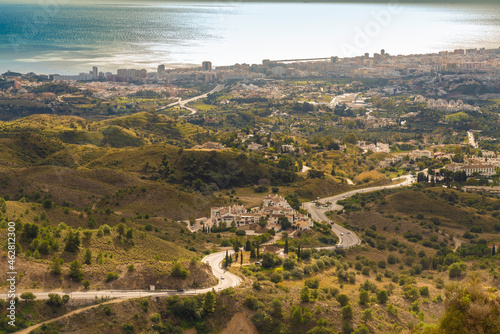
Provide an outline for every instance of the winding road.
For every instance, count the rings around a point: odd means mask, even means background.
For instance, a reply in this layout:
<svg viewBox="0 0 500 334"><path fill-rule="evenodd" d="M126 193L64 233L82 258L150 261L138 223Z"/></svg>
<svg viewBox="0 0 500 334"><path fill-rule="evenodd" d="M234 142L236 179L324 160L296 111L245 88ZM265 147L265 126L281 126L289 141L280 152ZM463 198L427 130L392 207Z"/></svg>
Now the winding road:
<svg viewBox="0 0 500 334"><path fill-rule="evenodd" d="M416 179L411 175L405 175L392 180L405 179L401 183L384 186L379 186L354 190L337 195L323 198L317 200L316 203L324 204L320 207L313 202L307 202L302 204L302 208L310 212L313 219L319 222L324 221L331 223L333 222L324 214L328 211L333 211L342 210L343 206L339 205L337 202L359 193L363 193L398 187L411 185ZM340 241L337 245L328 247L322 247L318 249L349 248L360 244L361 242L360 238L353 232L337 224L331 224L332 230L338 237ZM326 203L330 203L329 205L325 206Z"/></svg>
<svg viewBox="0 0 500 334"><path fill-rule="evenodd" d="M219 84L213 89L211 91L201 95L184 100L180 99L176 102L171 103L163 107L158 108L157 111L159 111L173 106L178 105L182 108L187 110L191 112L188 116L189 116L193 115L197 113L197 110L187 106L188 103L195 101L199 99L205 98L209 95L222 90L225 86L221 84Z"/></svg>
<svg viewBox="0 0 500 334"><path fill-rule="evenodd" d="M105 303L114 303L129 299L150 296L160 296L191 295L202 294L212 290L219 291L231 287L236 287L242 283L242 279L222 268L222 263L226 255L226 251L222 251L205 256L201 261L210 265L213 275L217 278L218 284L212 287L200 289L154 291L144 290L110 290L88 291L56 291L42 292L30 291L40 300L48 299L49 293L69 294L71 299L85 299L90 300L104 298L114 298L114 300ZM344 208L336 202L338 201L357 194L410 185L415 182L415 178L409 174L392 180L404 179L403 182L386 186L382 186L353 190L345 193L320 199L315 202L324 204L331 203L327 206L318 207L312 202L303 203L302 207L310 212L313 219L317 221L325 221L331 223L325 213L334 210L341 210ZM332 225L333 232L339 237L340 242L334 246L322 247L317 249L349 248L360 244L362 242L355 233L337 224ZM19 331L20 334L26 334L46 323L50 323L69 316L99 306L93 305L72 312L63 316L43 322ZM235 252L228 249L229 255ZM19 296L22 292L29 291L18 291Z"/></svg>
<svg viewBox="0 0 500 334"><path fill-rule="evenodd" d="M217 291L225 289L229 287L236 287L243 281L237 276L224 270L221 265L226 253L225 251L210 254L203 258L202 262L210 265L214 276L218 279L218 285L209 288L199 289L191 289L182 291L172 290L162 290L158 291L142 290L110 290L88 291L54 291L42 292L32 291L38 299L42 300L49 299L48 295L51 293L68 294L73 299L118 298L122 299L137 298L148 296L162 296L185 295L191 295L205 293L214 289ZM235 252L230 249L229 254L233 254ZM24 290L19 293L30 291L31 290Z"/></svg>

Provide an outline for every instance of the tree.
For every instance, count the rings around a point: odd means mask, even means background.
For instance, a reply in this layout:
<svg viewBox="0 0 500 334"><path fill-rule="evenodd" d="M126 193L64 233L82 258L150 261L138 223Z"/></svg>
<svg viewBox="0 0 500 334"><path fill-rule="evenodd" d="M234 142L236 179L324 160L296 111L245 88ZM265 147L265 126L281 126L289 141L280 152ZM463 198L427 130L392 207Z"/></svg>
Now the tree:
<svg viewBox="0 0 500 334"><path fill-rule="evenodd" d="M127 230L125 236L128 241L132 240L133 238L134 229L132 228L131 228Z"/></svg>
<svg viewBox="0 0 500 334"><path fill-rule="evenodd" d="M336 299L340 304L342 306L346 306L349 302L350 299L349 298L346 294L339 294L336 298Z"/></svg>
<svg viewBox="0 0 500 334"><path fill-rule="evenodd" d="M385 304L388 300L388 292L385 290L381 290L379 291L378 291L376 296L378 304Z"/></svg>
<svg viewBox="0 0 500 334"><path fill-rule="evenodd" d="M367 308L369 309L365 309L362 313L361 318L366 324L369 321L373 320L373 312L371 308Z"/></svg>
<svg viewBox="0 0 500 334"><path fill-rule="evenodd" d="M295 260L290 258L286 258L283 263L283 268L286 270L293 270L295 266L296 262Z"/></svg>
<svg viewBox="0 0 500 334"><path fill-rule="evenodd" d="M47 305L54 307L60 307L64 304L63 303L61 296L59 294L51 293L48 295L49 299L46 302Z"/></svg>
<svg viewBox="0 0 500 334"><path fill-rule="evenodd" d="M78 260L74 260L74 261L70 263L70 266L68 276L69 276L75 280L77 281L81 281L83 279L84 275L84 273L82 269L81 270L82 265L81 264Z"/></svg>
<svg viewBox="0 0 500 334"><path fill-rule="evenodd" d="M449 267L449 278L457 278L461 276L463 272L467 269L467 266L462 262L458 262L451 264Z"/></svg>
<svg viewBox="0 0 500 334"><path fill-rule="evenodd" d="M365 305L369 303L370 297L368 292L364 290L359 293L359 304L361 305Z"/></svg>
<svg viewBox="0 0 500 334"><path fill-rule="evenodd" d="M175 262L173 266L171 272L171 276L179 278L184 279L188 276L189 272L185 269L182 266L179 262Z"/></svg>
<svg viewBox="0 0 500 334"><path fill-rule="evenodd" d="M355 144L357 143L358 139L353 133L351 133L347 134L344 138L344 140L346 143Z"/></svg>
<svg viewBox="0 0 500 334"><path fill-rule="evenodd" d="M89 288L91 284L92 283L88 280L84 280L82 283L82 285L83 285L85 289L89 289Z"/></svg>
<svg viewBox="0 0 500 334"><path fill-rule="evenodd" d="M343 307L342 308L341 312L343 320L351 320L353 317L353 310L351 306L352 305L347 305Z"/></svg>
<svg viewBox="0 0 500 334"><path fill-rule="evenodd" d="M306 286L301 290L300 295L300 297L302 302L309 302L310 300L309 288Z"/></svg>
<svg viewBox="0 0 500 334"><path fill-rule="evenodd" d="M203 302L203 312L208 315L214 312L216 303L216 298L215 294L211 291L209 291L205 294Z"/></svg>
<svg viewBox="0 0 500 334"><path fill-rule="evenodd" d="M58 275L62 273L62 267L63 259L59 259L55 254L52 261L50 268L51 267L50 273Z"/></svg>
<svg viewBox="0 0 500 334"><path fill-rule="evenodd" d="M301 256L301 252L300 243L298 246L297 256L300 260Z"/></svg>
<svg viewBox="0 0 500 334"><path fill-rule="evenodd" d="M45 201L44 199L43 206L46 209L51 209L53 206L53 204L51 200L50 199L46 199Z"/></svg>
<svg viewBox="0 0 500 334"><path fill-rule="evenodd" d="M66 239L65 251L72 252L76 252L80 249L79 248L81 242L80 238L80 234L78 231L74 232L72 231L74 230L70 230L67 235L65 241Z"/></svg>
<svg viewBox="0 0 500 334"><path fill-rule="evenodd" d="M494 256L496 252L496 249L494 244L492 247L492 256Z"/></svg>
<svg viewBox="0 0 500 334"><path fill-rule="evenodd" d="M250 251L252 249L251 245L250 240L247 239L244 249L246 251Z"/></svg>
<svg viewBox="0 0 500 334"><path fill-rule="evenodd" d="M279 217L278 219L278 223L280 224L282 229L285 230L289 229L292 225L290 221L289 221L287 217Z"/></svg>
<svg viewBox="0 0 500 334"><path fill-rule="evenodd" d="M88 248L87 247L84 257L84 264L90 265L91 263L92 257L92 253L90 249Z"/></svg>
<svg viewBox="0 0 500 334"><path fill-rule="evenodd" d="M167 159L167 154L163 155L162 161L159 167L158 168L158 175L159 173L161 179L167 179L174 171L173 167L172 169L169 162ZM180 151L179 155L181 155L183 153Z"/></svg>
<svg viewBox="0 0 500 334"><path fill-rule="evenodd" d="M303 321L302 309L299 307L295 307L295 309L292 309L291 320L292 324L296 325L294 326L300 325L302 324L304 320Z"/></svg>
<svg viewBox="0 0 500 334"><path fill-rule="evenodd" d="M324 177L324 172L319 170L311 169L309 170L308 171L308 178L311 179L320 179Z"/></svg>
<svg viewBox="0 0 500 334"><path fill-rule="evenodd" d="M119 234L119 238L122 238L125 233L126 225L123 223L121 223L117 225L116 229L118 234Z"/></svg>
<svg viewBox="0 0 500 334"><path fill-rule="evenodd" d="M262 254L262 267L265 268L272 268L277 266L281 264L282 262L281 258L277 255L273 253L269 252L266 252Z"/></svg>
<svg viewBox="0 0 500 334"><path fill-rule="evenodd" d="M230 261L227 249L226 251L224 265L226 268L229 267Z"/></svg>
<svg viewBox="0 0 500 334"><path fill-rule="evenodd" d="M25 300L26 302L27 303L32 300L36 299L36 296L31 292L25 292L21 294L20 298Z"/></svg>
<svg viewBox="0 0 500 334"><path fill-rule="evenodd" d="M240 264L242 267L243 263L243 251L241 251L240 256Z"/></svg>
<svg viewBox="0 0 500 334"><path fill-rule="evenodd" d="M284 254L288 254L289 250L288 249L288 239L289 238L285 239Z"/></svg>

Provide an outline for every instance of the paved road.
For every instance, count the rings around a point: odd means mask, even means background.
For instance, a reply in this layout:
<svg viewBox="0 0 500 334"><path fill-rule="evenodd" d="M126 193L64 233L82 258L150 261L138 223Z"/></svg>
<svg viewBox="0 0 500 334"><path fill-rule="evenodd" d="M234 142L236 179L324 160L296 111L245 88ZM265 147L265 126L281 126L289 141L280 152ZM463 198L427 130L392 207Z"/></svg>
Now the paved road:
<svg viewBox="0 0 500 334"><path fill-rule="evenodd" d="M68 294L72 299L76 299L115 298L125 299L145 297L146 296L162 296L185 295L192 295L204 293L213 289L217 291L230 287L235 287L241 284L241 279L237 276L220 268L221 264L225 257L225 251L220 252L211 254L203 258L202 262L207 263L211 266L212 271L214 275L218 280L218 284L213 287L201 289L191 289L182 291L170 290L159 291L139 290L111 290L89 291L65 291L63 290L40 292L36 290L32 291L37 297L37 299L48 299L48 293ZM31 290L19 291L19 295L23 292L29 291ZM229 255L235 252L233 251L229 251ZM224 279L220 279L223 275Z"/></svg>
<svg viewBox="0 0 500 334"><path fill-rule="evenodd" d="M176 102L171 103L163 107L158 108L157 111L158 111L177 105L191 112L192 113L188 115L193 115L197 113L197 110L187 106L185 105L191 102L195 101L199 99L205 98L210 94L217 92L223 89L224 85L219 84L213 89L209 92L195 97L184 100L180 99Z"/></svg>
<svg viewBox="0 0 500 334"><path fill-rule="evenodd" d="M302 207L311 213L311 217L318 222L325 221L331 224L331 220L324 214L328 211L334 211L341 210L344 208L336 202L338 201L352 196L359 193L363 193L386 189L410 185L414 182L414 177L410 175L406 175L399 178L404 180L402 183L385 186L380 186L354 190L348 192L333 196L319 199L317 202L322 204L331 203L327 206L318 207L312 202L307 202L302 204ZM329 247L322 247L322 249L327 249L339 247L342 248L349 248L358 245L362 242L355 233L335 223L332 227L332 231L338 236L340 241L337 245Z"/></svg>

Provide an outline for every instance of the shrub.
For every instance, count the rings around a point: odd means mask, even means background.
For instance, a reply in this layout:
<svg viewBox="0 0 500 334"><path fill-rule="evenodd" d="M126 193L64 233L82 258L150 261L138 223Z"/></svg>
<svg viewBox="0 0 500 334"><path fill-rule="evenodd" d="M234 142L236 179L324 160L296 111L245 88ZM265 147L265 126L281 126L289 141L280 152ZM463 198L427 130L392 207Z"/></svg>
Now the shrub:
<svg viewBox="0 0 500 334"><path fill-rule="evenodd" d="M275 272L271 275L270 280L271 282L275 283L279 283L283 281L283 276L280 274L276 272Z"/></svg>
<svg viewBox="0 0 500 334"><path fill-rule="evenodd" d="M107 276L106 277L105 281L108 282L118 279L119 275L117 273L113 272L108 272Z"/></svg>
<svg viewBox="0 0 500 334"><path fill-rule="evenodd" d="M341 294L337 296L336 299L340 304L342 306L346 306L349 302L350 300L348 296L344 294Z"/></svg>
<svg viewBox="0 0 500 334"><path fill-rule="evenodd" d="M310 279L306 279L304 285L311 289L317 289L319 288L319 284L320 282L318 278L308 278Z"/></svg>

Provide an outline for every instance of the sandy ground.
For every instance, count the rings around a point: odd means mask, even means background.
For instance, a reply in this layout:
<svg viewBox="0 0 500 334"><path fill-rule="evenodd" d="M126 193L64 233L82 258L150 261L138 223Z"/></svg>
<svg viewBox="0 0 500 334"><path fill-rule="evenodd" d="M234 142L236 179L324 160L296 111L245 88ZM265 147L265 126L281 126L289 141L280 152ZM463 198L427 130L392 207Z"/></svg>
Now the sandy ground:
<svg viewBox="0 0 500 334"><path fill-rule="evenodd" d="M256 328L250 320L246 316L244 313L239 312L235 314L225 329L220 334L260 334Z"/></svg>

